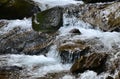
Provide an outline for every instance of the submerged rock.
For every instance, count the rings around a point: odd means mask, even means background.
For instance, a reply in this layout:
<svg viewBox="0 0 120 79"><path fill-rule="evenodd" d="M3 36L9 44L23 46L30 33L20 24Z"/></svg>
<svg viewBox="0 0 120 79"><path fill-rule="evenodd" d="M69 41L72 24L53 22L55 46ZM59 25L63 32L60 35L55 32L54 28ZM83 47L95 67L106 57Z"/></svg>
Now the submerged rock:
<svg viewBox="0 0 120 79"><path fill-rule="evenodd" d="M39 8L33 1L29 0L1 0L0 3L0 19L23 19L24 17L28 17L27 18L33 15L33 14L38 12L39 11L41 10Z"/></svg>
<svg viewBox="0 0 120 79"><path fill-rule="evenodd" d="M104 71L105 71L105 63L107 58L107 54L103 53L94 53L89 56L81 56L72 66L70 70L72 73L79 73L83 72L87 70L92 70L98 73L98 74Z"/></svg>
<svg viewBox="0 0 120 79"><path fill-rule="evenodd" d="M68 33L71 33L80 35L82 33L78 30L80 29L75 29L77 28L73 29Z"/></svg>
<svg viewBox="0 0 120 79"><path fill-rule="evenodd" d="M34 16L32 18L32 26L35 31L48 32L55 32L62 26L63 22L63 17L62 8L60 7L55 7L50 9L49 9L42 12L38 13Z"/></svg>

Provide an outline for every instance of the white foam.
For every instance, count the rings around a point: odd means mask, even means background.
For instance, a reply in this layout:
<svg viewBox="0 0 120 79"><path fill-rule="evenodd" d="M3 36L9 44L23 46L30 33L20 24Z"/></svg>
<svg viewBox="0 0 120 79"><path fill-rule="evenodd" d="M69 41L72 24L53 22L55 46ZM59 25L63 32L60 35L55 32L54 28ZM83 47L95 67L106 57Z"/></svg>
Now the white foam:
<svg viewBox="0 0 120 79"><path fill-rule="evenodd" d="M75 77L70 75L66 75L61 78L59 79L75 79Z"/></svg>
<svg viewBox="0 0 120 79"><path fill-rule="evenodd" d="M63 71L68 70L70 69L71 65L67 64L62 65L64 64L62 64L58 61L56 60L59 60L51 57L46 57L42 55L36 56L37 55L32 56L26 55L10 55L10 57L8 61L9 66L10 65L14 65L23 67L27 68L27 71L30 71L26 73L33 75L32 77L43 76L47 74L47 73L51 73Z"/></svg>
<svg viewBox="0 0 120 79"><path fill-rule="evenodd" d="M6 20L8 21L8 25L1 28L0 29L0 34L3 34L8 32L14 28L17 27L19 27L24 30L31 30L32 29L31 25L32 27L31 18L27 19L26 18L22 20L16 19L18 20Z"/></svg>
<svg viewBox="0 0 120 79"><path fill-rule="evenodd" d="M38 4L41 9L42 10L43 10L56 6L61 6L69 4L73 4L82 3L80 4L84 3L82 1L68 0L32 0L35 1L37 4L38 2Z"/></svg>
<svg viewBox="0 0 120 79"><path fill-rule="evenodd" d="M73 41L75 39L79 39L83 40L88 39L98 38L102 43L103 41L104 46L108 47L110 49L115 45L120 46L120 39L119 41L120 37L120 33L118 32L104 32L98 29L92 29L92 26L89 24L77 19L77 18L74 17L68 18L65 16L64 17L64 26L59 29L60 33L60 36L67 36L67 33L68 35L70 30L75 28L79 29L82 34L73 38ZM68 25L70 26L66 26L66 24Z"/></svg>
<svg viewBox="0 0 120 79"><path fill-rule="evenodd" d="M14 55L9 54L11 55L6 55L6 58L8 58L7 61L8 63L7 64L11 66L17 65L15 66L25 67L26 71L27 69L27 74L32 75L32 77L38 77L46 75L47 73L51 73L63 71L69 70L71 66L71 64L62 64L60 61L60 59L58 55L58 52L56 52L55 46L52 46L50 51L48 52L47 56L41 55L32 55L34 56L26 55L16 55L12 54Z"/></svg>
<svg viewBox="0 0 120 79"><path fill-rule="evenodd" d="M101 75L97 75L97 73L93 71L87 71L83 73L82 73L78 79L105 79L106 77L107 76L109 75L106 73L105 73Z"/></svg>
<svg viewBox="0 0 120 79"><path fill-rule="evenodd" d="M4 58L8 58L9 59L5 59L7 62L8 65L15 65L25 67L30 72L28 73L36 77L37 76L43 76L47 74L48 73L60 72L62 71L69 70L71 66L71 64L64 64L60 63L60 56L59 58L58 53L55 46L52 46L50 50L46 56L42 55L35 55L31 56L27 55L6 55L6 57L4 55ZM77 39L83 40L96 38L97 37L102 43L103 41L104 46L109 47L107 48L112 48L112 45L120 45L120 33L116 32L104 32L98 29L92 29L92 26L89 24L77 19L78 18L72 17L66 17L66 14L64 14L64 22L63 27L62 27L59 29L60 33L61 34L57 37L62 36L66 36L66 39L69 32L70 30L75 28L79 29L82 34L77 36L75 36L72 38L71 38L72 40ZM9 22L7 26L0 29L0 33L5 33L11 30L15 27L21 27L22 29L31 30L32 28L31 19L25 19L21 20L9 20ZM40 7L44 10L51 7L58 5L65 5L73 3L75 3L73 4L80 3L73 0L35 0L33 1L38 2ZM105 78L108 74L102 74L98 76L97 73L96 73L92 71L87 71L83 73L82 73L80 77L77 79L101 79L101 77ZM74 79L74 77L70 75L66 75L61 79ZM104 12L107 14L109 13ZM2 62L5 63L7 63L6 62ZM117 53L116 56L117 58Z"/></svg>

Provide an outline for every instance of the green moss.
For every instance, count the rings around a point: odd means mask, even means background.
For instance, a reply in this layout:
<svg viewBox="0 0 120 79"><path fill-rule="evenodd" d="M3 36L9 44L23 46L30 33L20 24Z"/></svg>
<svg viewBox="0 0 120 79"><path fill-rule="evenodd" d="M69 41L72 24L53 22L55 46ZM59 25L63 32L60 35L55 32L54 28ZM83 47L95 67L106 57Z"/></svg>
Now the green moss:
<svg viewBox="0 0 120 79"><path fill-rule="evenodd" d="M49 9L42 12L38 13L32 17L32 28L36 31L47 32L48 33L57 31L60 27L60 25L61 27L63 23L62 22L62 12L60 8L56 7ZM56 22L54 22L55 19Z"/></svg>
<svg viewBox="0 0 120 79"><path fill-rule="evenodd" d="M39 11L38 7L33 3L35 2L33 2L30 0L31 1L23 0L2 0L4 1L1 0L0 3L0 12L1 10L0 14L0 18L3 19L23 19L25 17L29 17L33 15L33 13L37 12L38 11Z"/></svg>
<svg viewBox="0 0 120 79"><path fill-rule="evenodd" d="M8 2L10 0L0 0L0 4L3 4Z"/></svg>

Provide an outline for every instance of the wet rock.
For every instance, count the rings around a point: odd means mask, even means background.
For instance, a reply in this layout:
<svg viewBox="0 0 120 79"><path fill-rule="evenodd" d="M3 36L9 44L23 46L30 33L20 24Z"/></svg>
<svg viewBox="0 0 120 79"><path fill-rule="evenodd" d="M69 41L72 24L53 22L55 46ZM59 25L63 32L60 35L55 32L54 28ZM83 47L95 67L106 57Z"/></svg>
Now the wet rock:
<svg viewBox="0 0 120 79"><path fill-rule="evenodd" d="M35 79L58 79L63 77L64 76L66 75L64 74L70 74L68 71L64 71L60 72L54 73L49 73L43 77L39 77ZM71 75L72 75L73 74L71 74Z"/></svg>
<svg viewBox="0 0 120 79"><path fill-rule="evenodd" d="M103 53L94 53L89 56L81 56L72 66L70 70L72 73L79 73L83 72L87 70L92 70L98 73L98 74L104 71L105 71L105 63L107 58L107 54Z"/></svg>
<svg viewBox="0 0 120 79"><path fill-rule="evenodd" d="M75 52L65 51L66 50L58 52L60 53L61 61L63 63L71 63L78 59L79 59L80 56L83 56L89 53L90 51L89 52L89 47L86 47L86 48L80 51L81 50L73 51Z"/></svg>
<svg viewBox="0 0 120 79"><path fill-rule="evenodd" d="M89 23L90 24L95 28L98 28L98 26L101 30L106 31L118 31L118 32L120 31L119 26L120 28L120 11L119 6L120 8L120 2L114 2L112 3L97 4L93 3L95 4L87 4L75 5L77 6L73 5L69 6L66 8L66 12L68 12L71 16L71 14L84 21Z"/></svg>
<svg viewBox="0 0 120 79"><path fill-rule="evenodd" d="M120 71L120 58L119 57L117 58L110 62L110 60L107 68L107 69L110 73L111 74L115 74L116 70Z"/></svg>
<svg viewBox="0 0 120 79"><path fill-rule="evenodd" d="M78 30L80 29L75 29L77 28L73 29L68 33L71 33L80 35L82 33Z"/></svg>
<svg viewBox="0 0 120 79"><path fill-rule="evenodd" d="M6 21L1 20L0 23L0 28L8 24Z"/></svg>
<svg viewBox="0 0 120 79"><path fill-rule="evenodd" d="M83 2L88 3L92 3L103 2L107 2L116 1L114 0L83 0Z"/></svg>
<svg viewBox="0 0 120 79"><path fill-rule="evenodd" d="M81 6L80 14L82 15L78 16L85 21L86 22L87 22L96 27L96 26L103 30L104 31L119 31L120 22L120 18L119 14L120 12L119 8L120 6L120 2L115 2L117 3L106 4L108 3L99 5L93 4L89 4L82 7ZM82 11L83 9L83 13Z"/></svg>
<svg viewBox="0 0 120 79"><path fill-rule="evenodd" d="M25 54L34 55L45 53L49 50L49 45L48 47L43 45L42 45L47 39L47 38L46 34L41 34L32 30L28 31L20 31L22 30L18 27L15 28L9 32L5 34L1 35L0 36L0 42L1 40L0 47L0 52L1 50L0 54Z"/></svg>
<svg viewBox="0 0 120 79"><path fill-rule="evenodd" d="M20 70L23 68L16 66L3 66L5 67L0 67L0 78L3 79L20 79Z"/></svg>
<svg viewBox="0 0 120 79"><path fill-rule="evenodd" d="M32 18L32 26L35 31L48 32L55 32L61 27L63 23L63 19L62 8L60 7L55 7L50 9L49 9L42 12L38 13L34 16Z"/></svg>
<svg viewBox="0 0 120 79"><path fill-rule="evenodd" d="M0 19L23 19L24 17L28 17L27 18L32 16L33 14L38 12L39 11L41 10L39 8L33 1L29 0L1 0L0 3Z"/></svg>
<svg viewBox="0 0 120 79"><path fill-rule="evenodd" d="M120 79L120 70L115 78L116 79Z"/></svg>
<svg viewBox="0 0 120 79"><path fill-rule="evenodd" d="M4 67L0 67L0 71L6 71L4 70L9 71L13 71L18 70L22 70L24 68L17 66L2 66Z"/></svg>
<svg viewBox="0 0 120 79"><path fill-rule="evenodd" d="M115 79L113 77L109 76L105 79Z"/></svg>

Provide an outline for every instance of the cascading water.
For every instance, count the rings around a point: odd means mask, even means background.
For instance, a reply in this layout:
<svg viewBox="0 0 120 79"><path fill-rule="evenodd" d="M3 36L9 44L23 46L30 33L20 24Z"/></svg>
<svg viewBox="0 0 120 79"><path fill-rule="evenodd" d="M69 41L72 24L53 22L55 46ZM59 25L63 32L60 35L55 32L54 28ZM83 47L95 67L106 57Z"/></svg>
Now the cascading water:
<svg viewBox="0 0 120 79"><path fill-rule="evenodd" d="M48 74L51 73L57 73L65 71L69 71L70 68L72 64L66 63L68 64L63 64L61 63L61 59L57 50L57 49L56 45L52 45L50 48L49 52L45 55L31 55L33 56L27 55L9 54L5 55L1 55L0 58L0 65L3 66L15 66L22 67L23 69L23 71L21 73L20 79L33 79L38 78L43 79L40 77L43 77ZM56 39L62 37L66 37L62 40L66 39L73 40L79 39L83 40L97 38L103 43L105 48L108 48L105 50L104 51L108 50L112 50L112 46L113 44L118 46L119 49L120 45L120 33L116 32L105 32L101 31L98 29L93 29L92 26L84 22L79 20L73 16L71 17L67 17L67 14L64 14L63 18L64 22L63 27L62 27L59 29L60 33L57 37L56 35ZM11 29L17 26L21 26L22 29L20 30L32 30L31 25L31 18L27 19L19 20L9 20L7 26L0 29L0 34L4 34L7 32ZM69 0L34 0L36 2L40 5L40 9L41 8L44 10L51 7L58 5L65 5L73 3L81 3L79 1ZM107 73L102 74L100 75L96 75L98 74L92 71L87 71L83 73L76 79L99 79L104 78L110 74ZM79 29L82 34L81 35L77 35L71 38L67 37L69 33L70 30L72 29L75 28ZM62 77L58 78L61 79L75 79L75 76L74 76L70 74L67 74Z"/></svg>

